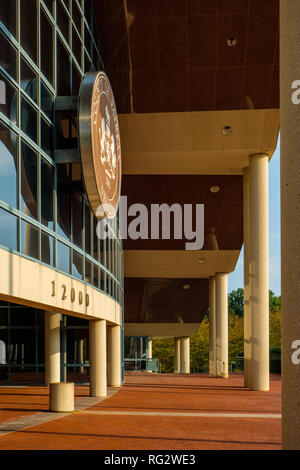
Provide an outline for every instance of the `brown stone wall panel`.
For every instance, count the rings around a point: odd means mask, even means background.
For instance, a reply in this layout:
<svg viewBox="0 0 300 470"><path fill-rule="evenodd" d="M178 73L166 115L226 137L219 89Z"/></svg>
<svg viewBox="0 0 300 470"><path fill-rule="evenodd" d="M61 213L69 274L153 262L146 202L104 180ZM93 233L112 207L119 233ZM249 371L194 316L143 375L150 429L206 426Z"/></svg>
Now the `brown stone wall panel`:
<svg viewBox="0 0 300 470"><path fill-rule="evenodd" d="M130 113L131 111L130 93L129 78L129 71L113 72L108 72L108 77L110 81L112 88L114 91L114 96L118 113Z"/></svg>
<svg viewBox="0 0 300 470"><path fill-rule="evenodd" d="M127 38L125 36L120 43L119 39L116 47L113 51L110 44L106 44L102 50L103 56L107 58L105 62L105 67L109 72L114 71L129 71L130 67L129 54Z"/></svg>
<svg viewBox="0 0 300 470"><path fill-rule="evenodd" d="M159 69L159 51L156 19L152 18L136 18L131 25L129 35L130 39L130 43L132 66L133 70Z"/></svg>
<svg viewBox="0 0 300 470"><path fill-rule="evenodd" d="M248 11L248 4L249 0L219 0L219 13L227 13L225 14L234 13L247 13Z"/></svg>
<svg viewBox="0 0 300 470"><path fill-rule="evenodd" d="M275 65L273 69L273 77L271 91L270 99L270 103L269 107L272 108L279 108L279 66Z"/></svg>
<svg viewBox="0 0 300 470"><path fill-rule="evenodd" d="M217 227L219 224L221 205L219 204L209 204L209 206L205 206L204 209L205 228L207 232L208 231L210 227Z"/></svg>
<svg viewBox="0 0 300 470"><path fill-rule="evenodd" d="M110 57L115 55L116 52L120 45L126 37L127 31L125 17L123 10L119 10L114 16L111 20L105 20L101 18L97 21L100 40L101 48L105 57L106 61L110 60ZM109 40L106 39L109 38Z"/></svg>
<svg viewBox="0 0 300 470"><path fill-rule="evenodd" d="M189 72L189 111L214 110L216 107L216 79L217 73L216 68L192 68Z"/></svg>
<svg viewBox="0 0 300 470"><path fill-rule="evenodd" d="M247 14L234 14L230 15L220 15L218 22L218 43L217 66L230 66L243 65L245 60L246 46L247 18ZM229 38L234 38L238 41L235 46L231 47L226 43Z"/></svg>
<svg viewBox="0 0 300 470"><path fill-rule="evenodd" d="M256 87L251 67L278 64L279 46L279 24L278 0L271 0L127 0L128 22L131 26L129 36L133 73L133 90L134 112L176 112L210 110L245 109L251 106L262 109L278 106L278 68L273 71L273 83L268 69L263 69ZM128 40L124 4L122 0L106 0L102 2L95 2L96 16L100 32L100 42L107 74L111 71L129 70ZM226 42L229 37L236 37L237 41L236 47L229 47ZM119 112L128 112L128 106L124 106L124 99L117 98L117 103L122 103ZM128 83L128 90L124 95L129 97L130 89ZM252 100L244 98L249 95ZM265 91L270 84L269 92Z"/></svg>
<svg viewBox="0 0 300 470"><path fill-rule="evenodd" d="M163 104L163 112L178 112L189 111L188 100L188 76L187 69L184 68L176 70L169 70L169 69L161 71L162 94Z"/></svg>
<svg viewBox="0 0 300 470"><path fill-rule="evenodd" d="M235 240L236 238L236 232L232 230L224 228L220 228L222 229L217 229L216 233L216 237L218 241L219 247L220 250L229 249L234 249L234 246L236 246Z"/></svg>
<svg viewBox="0 0 300 470"><path fill-rule="evenodd" d="M273 65L267 65L265 66L250 66L246 67L245 81L243 95L244 97L248 96L251 100L255 109L263 109L266 107L266 103L270 103L271 90L272 86L273 74Z"/></svg>
<svg viewBox="0 0 300 470"><path fill-rule="evenodd" d="M156 175L123 175L122 194L128 196L128 206L137 202L145 204L148 209L149 219L149 234L150 232L150 215L151 203L161 204L165 202L170 206L175 203L183 204L193 204L195 212L195 204L205 203L204 212L206 242L203 249L213 249L208 233L212 230L219 232L217 241L223 249L240 249L244 240L239 235L236 239L234 233L242 231L243 221L243 180L242 176L198 175L181 176L177 175L168 176ZM177 240L173 238L173 231L170 240L125 240L125 249L164 249L168 250L185 249L185 239ZM233 233L228 246L227 243L228 237L223 240L219 238L223 234L217 230L225 228ZM210 187L214 185L218 185L222 189L217 193L210 193ZM195 222L195 214L192 218Z"/></svg>
<svg viewBox="0 0 300 470"><path fill-rule="evenodd" d="M206 204L211 203L215 204L218 203L222 203L224 199L224 195L226 187L227 181L227 177L222 175L208 175L203 179L204 195L203 193L202 203ZM217 186L220 188L219 192L214 193L210 191L213 186Z"/></svg>
<svg viewBox="0 0 300 470"><path fill-rule="evenodd" d="M219 226L223 228L239 229L239 227L241 227L243 223L243 216L242 203L238 203L234 204L223 204L221 210L219 222Z"/></svg>
<svg viewBox="0 0 300 470"><path fill-rule="evenodd" d="M236 109L240 109L242 104L242 90L244 74L244 70L243 67L233 67L235 68L228 67L218 68L217 75L217 99L216 106L217 110Z"/></svg>
<svg viewBox="0 0 300 470"><path fill-rule="evenodd" d="M232 175L228 175L225 189L224 200L227 203L233 203L238 202L242 203L243 199L243 178L239 176Z"/></svg>
<svg viewBox="0 0 300 470"><path fill-rule="evenodd" d="M187 0L187 15L192 16L207 14L217 14L218 10L218 0Z"/></svg>
<svg viewBox="0 0 300 470"><path fill-rule="evenodd" d="M125 300L125 323L149 322L150 323L166 323L171 322L200 323L208 308L208 279L145 279L125 278L125 289L127 293ZM183 289L187 284L190 289Z"/></svg>
<svg viewBox="0 0 300 470"><path fill-rule="evenodd" d="M194 204L199 203L199 204L203 203L205 183L206 177L202 178L197 175L186 175L182 177L182 184L178 184L178 187L176 201L185 204Z"/></svg>
<svg viewBox="0 0 300 470"><path fill-rule="evenodd" d="M127 9L129 14L136 18L152 17L152 18L156 16L156 11L155 4L153 1L145 0L127 0Z"/></svg>
<svg viewBox="0 0 300 470"><path fill-rule="evenodd" d="M248 30L247 49L247 65L251 65L274 64L276 48L276 38L278 27L278 20L279 22L278 14L272 13L263 13L252 13L250 14Z"/></svg>
<svg viewBox="0 0 300 470"><path fill-rule="evenodd" d="M259 12L272 12L277 11L278 13L279 7L279 0L249 0L249 9L251 13L252 11Z"/></svg>
<svg viewBox="0 0 300 470"><path fill-rule="evenodd" d="M191 68L196 67L211 67L216 66L217 60L216 48L217 40L217 17L214 15L204 15L202 16L188 17L187 21L188 35L188 43L189 65Z"/></svg>
<svg viewBox="0 0 300 470"><path fill-rule="evenodd" d="M154 0L156 7L157 16L159 17L163 16L167 17L176 16L184 16L185 14L185 1L179 0Z"/></svg>
<svg viewBox="0 0 300 470"><path fill-rule="evenodd" d="M144 71L134 71L133 74L134 102L134 111L139 113L156 112L162 112L161 87L161 83L159 73L155 70L148 70Z"/></svg>
<svg viewBox="0 0 300 470"><path fill-rule="evenodd" d="M187 68L187 49L186 26L186 22L184 17L169 17L167 18L159 18L158 21L159 46L160 52L160 65L162 69L177 69L182 67Z"/></svg>
<svg viewBox="0 0 300 470"><path fill-rule="evenodd" d="M102 19L109 20L115 17L115 16L118 12L123 11L124 4L123 0L95 0L94 3L95 14L96 20L100 20Z"/></svg>

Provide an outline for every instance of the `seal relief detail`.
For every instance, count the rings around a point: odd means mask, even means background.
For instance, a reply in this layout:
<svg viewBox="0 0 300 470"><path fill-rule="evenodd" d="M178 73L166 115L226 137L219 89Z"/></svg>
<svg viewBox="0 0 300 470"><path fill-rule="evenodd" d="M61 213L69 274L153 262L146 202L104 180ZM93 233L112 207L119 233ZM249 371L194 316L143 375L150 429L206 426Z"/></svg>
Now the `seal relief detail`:
<svg viewBox="0 0 300 470"><path fill-rule="evenodd" d="M105 73L101 72L97 74L90 73L86 74L86 89L84 89L85 81L85 76L82 84L79 110L79 127L82 131L83 135L83 140L80 136L80 144L82 156L82 166L85 185L87 194L89 198L94 214L99 218L105 217L112 218L116 215L120 193L121 179L121 152L120 137L117 111L111 86ZM90 96L90 150L86 138L86 132L87 128L85 115L86 103L86 99ZM94 80L91 84L92 75L94 75ZM80 126L80 116L83 119Z"/></svg>

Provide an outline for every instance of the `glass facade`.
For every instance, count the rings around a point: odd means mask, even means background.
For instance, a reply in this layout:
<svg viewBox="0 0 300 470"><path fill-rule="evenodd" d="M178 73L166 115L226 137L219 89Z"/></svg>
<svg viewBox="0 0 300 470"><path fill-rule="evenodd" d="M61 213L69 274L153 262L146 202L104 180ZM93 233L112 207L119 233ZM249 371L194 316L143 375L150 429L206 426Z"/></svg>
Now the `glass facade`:
<svg viewBox="0 0 300 470"><path fill-rule="evenodd" d="M44 312L39 310L15 304L0 301L0 384L43 384L45 380L45 343ZM78 383L89 383L89 327L87 321L68 316L62 316L61 327L61 380L74 381Z"/></svg>
<svg viewBox="0 0 300 470"><path fill-rule="evenodd" d="M55 149L66 149L77 147L77 116L75 111L55 111L56 96L78 96L82 76L88 71L103 70L91 0L0 0L0 224L0 243L1 247L48 266L92 286L110 296L122 305L123 299L123 260L122 243L115 232L112 240L99 240L96 234L97 221L92 212L84 190L80 164L56 164L54 157ZM38 381L40 371L40 355L35 357L33 373ZM6 330L1 328L0 337L7 345L11 345L11 340L3 336ZM107 226L109 231L119 231L112 228L118 224L111 223ZM83 329L89 324L83 320L72 320L81 322ZM86 343L76 339L81 348ZM39 349L39 343L34 339L35 348ZM19 307L23 311L33 312L33 310ZM35 339L38 330L35 325ZM41 318L36 310L36 318ZM7 321L7 331L11 328Z"/></svg>

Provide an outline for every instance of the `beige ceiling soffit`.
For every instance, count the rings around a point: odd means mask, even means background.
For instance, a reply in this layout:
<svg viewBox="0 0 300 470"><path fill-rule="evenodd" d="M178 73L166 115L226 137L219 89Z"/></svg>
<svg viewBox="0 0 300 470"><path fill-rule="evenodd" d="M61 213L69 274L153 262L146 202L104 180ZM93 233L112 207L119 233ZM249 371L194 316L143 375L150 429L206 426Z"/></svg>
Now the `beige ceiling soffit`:
<svg viewBox="0 0 300 470"><path fill-rule="evenodd" d="M142 336L163 337L170 337L191 336L195 335L200 326L200 322L198 323L185 323L181 324L173 323L125 323L124 332L124 336Z"/></svg>
<svg viewBox="0 0 300 470"><path fill-rule="evenodd" d="M276 148L279 129L279 110L272 109L268 110L211 111L174 113L156 113L119 115L120 129L122 142L123 174L241 174L244 167L248 165L248 155L258 152L267 152L271 157ZM232 134L224 135L221 130L226 126L231 126Z"/></svg>
<svg viewBox="0 0 300 470"><path fill-rule="evenodd" d="M173 250L125 250L125 277L148 278L207 278L217 272L225 272L229 273L234 271L240 252L239 250L207 250L195 251Z"/></svg>

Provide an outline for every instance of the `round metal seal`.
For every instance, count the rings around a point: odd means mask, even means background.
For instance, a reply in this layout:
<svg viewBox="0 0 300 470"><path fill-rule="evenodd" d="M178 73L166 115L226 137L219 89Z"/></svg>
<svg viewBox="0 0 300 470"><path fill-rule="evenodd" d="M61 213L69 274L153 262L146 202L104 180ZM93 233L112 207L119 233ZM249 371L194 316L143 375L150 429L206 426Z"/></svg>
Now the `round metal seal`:
<svg viewBox="0 0 300 470"><path fill-rule="evenodd" d="M112 218L117 214L121 183L121 149L117 110L111 86L107 76L104 72L89 72L83 77L80 90L78 111L79 135L79 141L82 169L85 188L94 215L98 218Z"/></svg>

